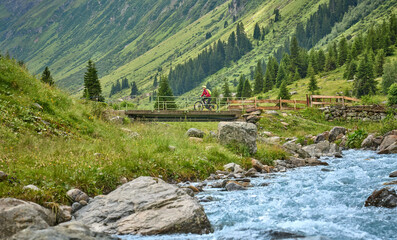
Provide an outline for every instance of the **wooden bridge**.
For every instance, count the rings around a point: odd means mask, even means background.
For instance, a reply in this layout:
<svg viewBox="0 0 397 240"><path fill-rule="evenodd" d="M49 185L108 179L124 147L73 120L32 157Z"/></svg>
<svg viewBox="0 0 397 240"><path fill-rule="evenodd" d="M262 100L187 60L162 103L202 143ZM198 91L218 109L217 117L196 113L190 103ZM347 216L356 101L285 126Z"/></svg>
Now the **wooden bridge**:
<svg viewBox="0 0 397 240"><path fill-rule="evenodd" d="M231 121L235 121L239 119L242 115L242 111L217 111L219 112L211 111L195 111L173 110L126 110L125 113L129 118L140 121L151 121L174 122L186 121L193 122L210 122Z"/></svg>
<svg viewBox="0 0 397 240"><path fill-rule="evenodd" d="M245 111L254 109L257 110L290 110L297 111L309 107L313 107L329 105L346 105L360 100L354 98L343 96L307 95L306 100L293 100L275 99L277 100L252 98L248 99L235 99L237 98L224 99L218 111L210 111L206 110L202 111L187 110L192 104L186 101L184 110L172 109L137 110L125 110L125 113L129 118L140 121L152 121L175 122L179 121L202 122L236 121L241 118L241 117ZM220 99L215 99L218 104ZM163 107L167 105L164 103Z"/></svg>

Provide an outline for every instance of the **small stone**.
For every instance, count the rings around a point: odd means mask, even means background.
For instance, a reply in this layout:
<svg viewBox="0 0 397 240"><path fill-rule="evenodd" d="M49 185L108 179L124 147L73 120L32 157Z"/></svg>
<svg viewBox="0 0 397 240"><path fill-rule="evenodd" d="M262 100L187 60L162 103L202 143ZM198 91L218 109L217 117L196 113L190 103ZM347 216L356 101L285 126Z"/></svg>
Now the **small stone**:
<svg viewBox="0 0 397 240"><path fill-rule="evenodd" d="M38 109L41 110L44 108L39 104L37 103L33 103L33 106Z"/></svg>
<svg viewBox="0 0 397 240"><path fill-rule="evenodd" d="M365 207L371 206L393 208L397 207L397 195L395 189L384 188L383 189L374 191L368 198L365 203Z"/></svg>
<svg viewBox="0 0 397 240"><path fill-rule="evenodd" d="M0 182L6 180L7 178L7 174L2 171L0 171Z"/></svg>
<svg viewBox="0 0 397 240"><path fill-rule="evenodd" d="M72 207L70 206L61 205L58 210L57 213L56 220L57 218L57 223L59 224L61 223L70 221L72 218L71 213L72 215Z"/></svg>
<svg viewBox="0 0 397 240"><path fill-rule="evenodd" d="M96 158L100 158L102 154L100 153L94 153L94 155Z"/></svg>
<svg viewBox="0 0 397 240"><path fill-rule="evenodd" d="M204 132L198 129L194 128L190 128L186 133L186 134L188 137L203 138L204 136Z"/></svg>
<svg viewBox="0 0 397 240"><path fill-rule="evenodd" d="M397 177L397 171L393 171L395 172L390 173L389 177L393 178L396 177Z"/></svg>
<svg viewBox="0 0 397 240"><path fill-rule="evenodd" d="M290 125L289 124L285 122L281 122L282 125L286 127Z"/></svg>
<svg viewBox="0 0 397 240"><path fill-rule="evenodd" d="M264 131L263 133L262 131L262 134L268 137L272 137L273 135L274 134L268 131Z"/></svg>
<svg viewBox="0 0 397 240"><path fill-rule="evenodd" d="M213 132L215 131L210 131L209 134L210 137L213 138L217 138L218 137L217 133Z"/></svg>
<svg viewBox="0 0 397 240"><path fill-rule="evenodd" d="M202 143L203 141L203 139L201 138L193 137L189 137L189 141L191 142Z"/></svg>
<svg viewBox="0 0 397 240"><path fill-rule="evenodd" d="M233 182L229 182L225 187L227 191L232 191L247 190L247 188L243 186L238 184L239 183Z"/></svg>
<svg viewBox="0 0 397 240"><path fill-rule="evenodd" d="M80 204L83 206L84 206L88 205L87 201L83 200L80 200L79 203Z"/></svg>
<svg viewBox="0 0 397 240"><path fill-rule="evenodd" d="M176 151L176 147L174 146L170 146L172 145L168 146L168 147L171 152L175 152Z"/></svg>
<svg viewBox="0 0 397 240"><path fill-rule="evenodd" d="M75 201L72 205L72 213L76 212L77 211L83 207L80 203L76 202Z"/></svg>
<svg viewBox="0 0 397 240"><path fill-rule="evenodd" d="M214 200L212 196L204 196L206 197L199 198L199 202L210 202Z"/></svg>
<svg viewBox="0 0 397 240"><path fill-rule="evenodd" d="M33 185L26 185L28 186L24 186L23 189L28 190L26 189L36 191L40 191L40 190L37 186Z"/></svg>
<svg viewBox="0 0 397 240"><path fill-rule="evenodd" d="M119 180L120 183L123 184L127 183L128 181L129 180L125 177L121 177Z"/></svg>
<svg viewBox="0 0 397 240"><path fill-rule="evenodd" d="M279 113L277 111L271 110L267 110L269 111L265 111L265 114L276 116L279 116Z"/></svg>
<svg viewBox="0 0 397 240"><path fill-rule="evenodd" d="M72 189L67 192L67 196L74 202L80 202L81 200L88 201L89 198L87 194L82 191L78 189Z"/></svg>
<svg viewBox="0 0 397 240"><path fill-rule="evenodd" d="M193 192L197 193L201 191L200 190L194 186L190 185L187 187L190 188Z"/></svg>

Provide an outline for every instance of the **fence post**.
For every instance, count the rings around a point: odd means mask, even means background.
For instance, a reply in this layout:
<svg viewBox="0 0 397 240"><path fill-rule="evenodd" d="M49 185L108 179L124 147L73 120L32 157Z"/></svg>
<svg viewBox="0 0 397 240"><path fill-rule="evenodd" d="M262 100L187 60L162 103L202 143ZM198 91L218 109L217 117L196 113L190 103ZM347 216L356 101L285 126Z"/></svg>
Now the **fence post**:
<svg viewBox="0 0 397 240"><path fill-rule="evenodd" d="M282 100L280 96L279 103L279 110L282 110L282 101L280 100Z"/></svg>
<svg viewBox="0 0 397 240"><path fill-rule="evenodd" d="M296 100L294 100L294 109L296 112Z"/></svg>
<svg viewBox="0 0 397 240"><path fill-rule="evenodd" d="M343 96L342 99L342 104L344 108L345 105L345 96Z"/></svg>
<svg viewBox="0 0 397 240"><path fill-rule="evenodd" d="M257 98L255 97L254 101L255 101L254 105L256 110L257 108Z"/></svg>

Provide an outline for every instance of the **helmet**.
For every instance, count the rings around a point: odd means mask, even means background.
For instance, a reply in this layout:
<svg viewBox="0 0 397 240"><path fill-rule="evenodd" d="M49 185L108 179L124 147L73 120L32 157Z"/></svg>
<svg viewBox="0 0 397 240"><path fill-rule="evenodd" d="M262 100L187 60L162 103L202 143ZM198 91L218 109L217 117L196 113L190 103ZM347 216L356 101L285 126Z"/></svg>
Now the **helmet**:
<svg viewBox="0 0 397 240"><path fill-rule="evenodd" d="M205 84L204 86L203 84L202 88L206 88Z"/></svg>

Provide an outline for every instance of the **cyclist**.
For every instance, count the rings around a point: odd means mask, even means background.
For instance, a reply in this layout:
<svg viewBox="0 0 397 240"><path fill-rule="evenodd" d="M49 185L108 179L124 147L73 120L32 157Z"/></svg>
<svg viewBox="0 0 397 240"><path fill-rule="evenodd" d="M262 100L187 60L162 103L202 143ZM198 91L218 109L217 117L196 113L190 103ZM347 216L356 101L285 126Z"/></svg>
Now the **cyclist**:
<svg viewBox="0 0 397 240"><path fill-rule="evenodd" d="M203 92L201 96L201 97L206 96L203 99L204 104L207 109L211 110L211 105L210 107L211 99L211 94L210 90L206 89L206 85L202 86Z"/></svg>

